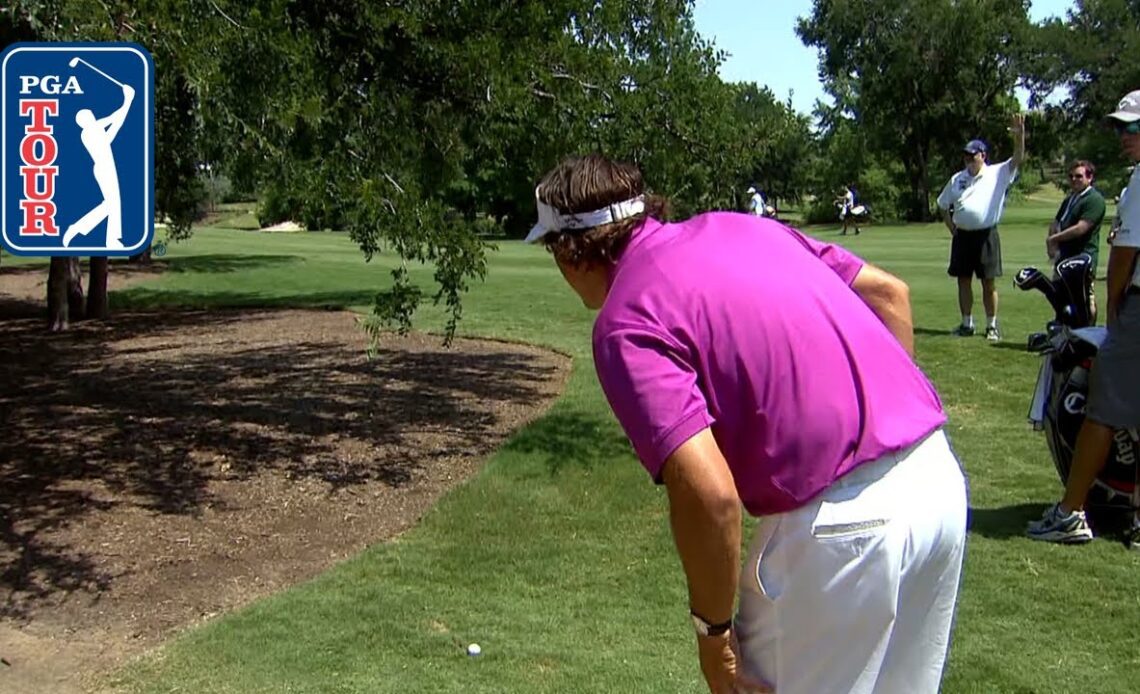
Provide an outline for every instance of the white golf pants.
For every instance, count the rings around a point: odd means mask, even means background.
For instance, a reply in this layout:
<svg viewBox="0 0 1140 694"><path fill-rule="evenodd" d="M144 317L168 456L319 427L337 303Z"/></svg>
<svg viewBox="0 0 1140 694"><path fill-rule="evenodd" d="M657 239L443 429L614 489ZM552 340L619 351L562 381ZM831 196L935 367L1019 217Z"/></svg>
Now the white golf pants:
<svg viewBox="0 0 1140 694"><path fill-rule="evenodd" d="M964 475L944 433L940 429L916 445L851 471L805 507L761 519L742 571L736 630L746 671L774 686L778 694L931 694L938 691L949 644L965 544L967 497Z"/></svg>

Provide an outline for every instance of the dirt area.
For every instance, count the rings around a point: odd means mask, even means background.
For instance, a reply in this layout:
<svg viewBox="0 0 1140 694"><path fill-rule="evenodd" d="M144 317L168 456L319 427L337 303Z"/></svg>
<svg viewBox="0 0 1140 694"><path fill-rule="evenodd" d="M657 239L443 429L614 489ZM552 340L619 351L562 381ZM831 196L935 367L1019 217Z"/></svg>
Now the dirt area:
<svg viewBox="0 0 1140 694"><path fill-rule="evenodd" d="M569 373L569 360L540 349L491 342L459 341L445 349L437 336L386 337L372 361L363 354L367 342L352 314L338 311L227 311L118 315L104 324L80 323L67 333L48 335L37 312L22 301L43 295L42 273L0 267L0 636L0 692L82 692L99 675L184 628L311 577L372 544L407 530L444 492L470 476L509 433L543 412L561 390ZM113 289L157 269L112 273Z"/></svg>

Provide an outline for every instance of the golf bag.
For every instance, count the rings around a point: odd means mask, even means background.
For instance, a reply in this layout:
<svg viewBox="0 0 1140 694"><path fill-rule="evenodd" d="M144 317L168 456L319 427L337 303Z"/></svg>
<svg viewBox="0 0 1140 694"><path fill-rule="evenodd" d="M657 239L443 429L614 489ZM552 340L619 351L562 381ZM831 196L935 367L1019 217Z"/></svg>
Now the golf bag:
<svg viewBox="0 0 1140 694"><path fill-rule="evenodd" d="M1084 420L1089 371L1106 334L1105 328L1091 326L1091 309L1088 298L1094 271L1090 255L1083 253L1056 263L1054 278L1048 278L1035 267L1024 268L1015 275L1014 285L1025 291L1036 290L1044 294L1055 312L1054 320L1047 322L1045 333L1036 333L1028 337L1027 350L1042 354L1042 361L1028 417L1036 430L1043 430L1057 472L1063 484L1067 482L1079 431ZM1089 497L1090 506L1140 507L1137 457L1140 453L1140 440L1135 430L1116 430L1105 468L1098 477Z"/></svg>
<svg viewBox="0 0 1140 694"><path fill-rule="evenodd" d="M865 222L869 215L869 208L863 204L858 204L849 208L842 203L837 203L839 220L842 221L848 216L853 220L857 222Z"/></svg>

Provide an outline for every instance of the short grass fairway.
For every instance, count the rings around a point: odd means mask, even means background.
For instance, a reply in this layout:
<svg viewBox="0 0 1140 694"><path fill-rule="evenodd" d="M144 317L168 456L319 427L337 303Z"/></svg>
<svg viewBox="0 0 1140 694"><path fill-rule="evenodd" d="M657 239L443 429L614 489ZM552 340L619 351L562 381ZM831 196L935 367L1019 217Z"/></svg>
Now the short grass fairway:
<svg viewBox="0 0 1140 694"><path fill-rule="evenodd" d="M591 321L542 250L511 242L492 254L489 277L466 298L462 333L535 342L569 352L578 360L568 390L550 414L517 434L474 480L448 495L418 527L392 543L376 546L320 578L191 632L115 676L110 684L139 692L528 692L701 692L683 582L668 530L664 493L643 474L608 410L592 371L588 341ZM813 234L841 242L908 281L912 289L920 363L939 387L951 417L950 432L970 475L972 512L970 542L958 621L944 692L1140 692L1140 555L1109 539L1076 549L1033 543L1021 536L1024 526L1061 490L1042 437L1026 424L1026 411L1039 361L1023 349L1025 335L1041 328L1052 312L1040 295L1017 292L1010 281L1018 267L1043 262L1043 231L1061 196L1041 193L1012 207L1002 228L1006 273L1000 285L1004 344L948 336L958 317L954 285L945 273L949 237L942 226L870 227L859 237L837 237L835 227L812 229ZM130 288L114 297L115 306L236 303L365 306L387 276L382 260L366 266L347 237L333 233L270 235L208 229L167 253L172 269L155 284ZM439 329L441 313L433 308L419 317L420 328ZM464 648L477 641L483 655L469 658Z"/></svg>

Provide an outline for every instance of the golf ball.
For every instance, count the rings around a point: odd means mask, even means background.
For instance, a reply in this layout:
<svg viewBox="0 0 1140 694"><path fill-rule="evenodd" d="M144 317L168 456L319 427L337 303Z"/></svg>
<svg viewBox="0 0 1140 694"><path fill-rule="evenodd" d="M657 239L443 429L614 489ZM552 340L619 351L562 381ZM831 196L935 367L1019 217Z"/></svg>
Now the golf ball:
<svg viewBox="0 0 1140 694"><path fill-rule="evenodd" d="M476 643L471 643L467 648L467 652L469 656L477 656L481 654L481 647Z"/></svg>

